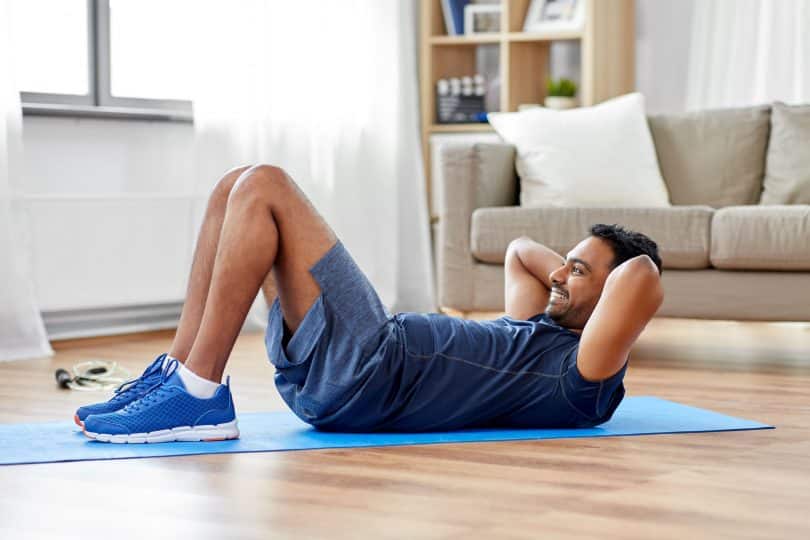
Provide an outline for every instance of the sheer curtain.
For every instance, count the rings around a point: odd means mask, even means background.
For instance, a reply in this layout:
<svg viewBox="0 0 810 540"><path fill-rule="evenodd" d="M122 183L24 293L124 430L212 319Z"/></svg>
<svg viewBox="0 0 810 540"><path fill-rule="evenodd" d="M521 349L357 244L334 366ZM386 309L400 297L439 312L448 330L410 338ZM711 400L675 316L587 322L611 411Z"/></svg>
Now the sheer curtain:
<svg viewBox="0 0 810 540"><path fill-rule="evenodd" d="M416 5L414 0L295 0L253 0L234 3L209 2L200 4L201 55L194 103L201 193L226 169L243 163L268 162L285 168L336 231L391 311L426 311L434 309L434 299L428 216L418 129L416 46Z"/></svg>
<svg viewBox="0 0 810 540"><path fill-rule="evenodd" d="M687 109L697 109L715 107L741 106L778 100L794 103L810 103L810 3L805 0L714 0L695 2L694 7L687 89Z"/></svg>
<svg viewBox="0 0 810 540"><path fill-rule="evenodd" d="M52 354L41 317L34 298L33 287L28 270L28 255L24 234L25 228L21 226L19 208L14 199L14 184L19 182L20 159L22 150L21 117L19 94L13 83L9 18L7 0L0 0L0 361L43 356Z"/></svg>

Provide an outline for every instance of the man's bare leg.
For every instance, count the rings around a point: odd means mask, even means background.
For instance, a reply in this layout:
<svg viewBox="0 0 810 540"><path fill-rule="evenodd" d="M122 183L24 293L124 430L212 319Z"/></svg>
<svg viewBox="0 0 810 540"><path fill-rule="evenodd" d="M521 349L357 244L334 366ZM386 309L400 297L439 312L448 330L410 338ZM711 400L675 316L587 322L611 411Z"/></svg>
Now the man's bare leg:
<svg viewBox="0 0 810 540"><path fill-rule="evenodd" d="M186 296L178 328L169 352L170 356L177 358L180 362L184 362L188 356L199 329L210 286L216 254L229 196L238 177L250 167L244 166L229 171L218 181L209 198L205 215L199 233L192 264ZM277 295L277 291L272 271L265 278L262 288L266 302L270 305Z"/></svg>
<svg viewBox="0 0 810 540"><path fill-rule="evenodd" d="M242 172L232 189L227 206L214 262L211 281L199 327L185 365L199 375L219 383L231 350L251 304L269 272L273 271L285 324L294 333L320 292L320 288L308 270L337 242L337 237L306 197L282 169L262 164Z"/></svg>
<svg viewBox="0 0 810 540"><path fill-rule="evenodd" d="M218 181L209 198L204 219L199 232L188 283L186 296L179 324L169 354L182 362L187 358L199 329L210 286L214 263L229 196L233 187L239 176L250 167L245 166L230 170Z"/></svg>

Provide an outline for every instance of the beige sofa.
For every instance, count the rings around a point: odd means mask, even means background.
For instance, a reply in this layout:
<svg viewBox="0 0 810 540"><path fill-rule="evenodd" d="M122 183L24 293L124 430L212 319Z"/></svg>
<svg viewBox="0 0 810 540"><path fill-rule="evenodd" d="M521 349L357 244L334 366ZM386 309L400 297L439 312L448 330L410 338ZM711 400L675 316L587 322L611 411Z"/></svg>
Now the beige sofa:
<svg viewBox="0 0 810 540"><path fill-rule="evenodd" d="M519 207L519 182L515 173L515 147L503 144L479 143L447 145L440 152L434 182L440 203L436 247L439 306L460 312L504 310L503 263L508 242L525 234L564 255L585 236L593 223L617 223L649 235L658 243L664 269L662 277L666 295L658 316L737 320L810 321L810 204L762 204L765 175L786 151L773 136L771 107L754 107L648 118L672 206L664 208ZM769 189L770 201L777 199Z"/></svg>

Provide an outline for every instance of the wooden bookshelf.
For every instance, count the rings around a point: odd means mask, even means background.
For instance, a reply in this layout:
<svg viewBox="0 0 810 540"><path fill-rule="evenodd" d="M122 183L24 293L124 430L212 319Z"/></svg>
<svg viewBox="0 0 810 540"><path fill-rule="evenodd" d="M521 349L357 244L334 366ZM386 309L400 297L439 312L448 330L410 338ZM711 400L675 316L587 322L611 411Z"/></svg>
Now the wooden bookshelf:
<svg viewBox="0 0 810 540"><path fill-rule="evenodd" d="M420 0L420 98L423 153L426 170L428 201L431 192L429 138L434 133L466 133L492 131L486 123L462 124L437 124L435 86L438 79L470 75L476 72L476 50L480 45L499 46L499 73L501 81L500 110L512 112L522 103L542 103L545 97L551 44L556 41L578 41L580 46L580 79L578 98L581 105L587 106L635 90L635 0L579 0L585 2L585 22L582 30L571 30L525 33L522 29L531 0L502 0L501 31L497 33L468 36L447 36L440 0Z"/></svg>

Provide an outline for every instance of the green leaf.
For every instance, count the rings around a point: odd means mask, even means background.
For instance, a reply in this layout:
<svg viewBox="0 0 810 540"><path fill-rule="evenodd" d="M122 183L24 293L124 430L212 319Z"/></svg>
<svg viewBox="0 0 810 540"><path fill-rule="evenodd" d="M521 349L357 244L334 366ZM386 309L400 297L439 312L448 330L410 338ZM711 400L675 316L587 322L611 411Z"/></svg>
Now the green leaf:
<svg viewBox="0 0 810 540"><path fill-rule="evenodd" d="M556 80L552 79L549 79L547 85L547 96L564 97L575 97L577 90L577 85L569 79L561 78Z"/></svg>

